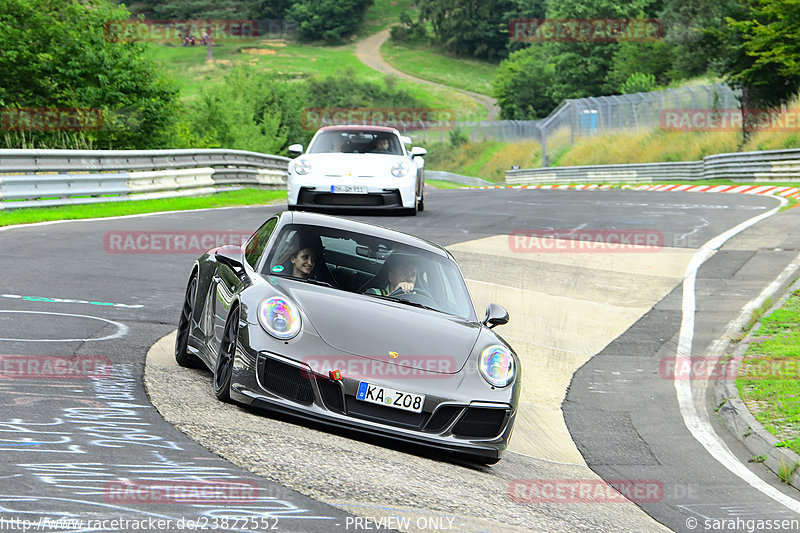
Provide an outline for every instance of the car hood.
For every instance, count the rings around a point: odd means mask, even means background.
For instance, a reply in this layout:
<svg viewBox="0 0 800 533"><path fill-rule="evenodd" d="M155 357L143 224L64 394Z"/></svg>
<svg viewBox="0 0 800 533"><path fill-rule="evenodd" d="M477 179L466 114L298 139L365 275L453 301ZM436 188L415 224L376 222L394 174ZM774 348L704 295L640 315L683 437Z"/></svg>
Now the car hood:
<svg viewBox="0 0 800 533"><path fill-rule="evenodd" d="M285 283L286 292L295 300L324 342L336 350L354 355L395 365L452 374L459 371L469 357L481 331L481 325L442 313L416 308L370 296L356 295L342 291L294 282ZM398 355L392 358L389 352L393 352Z"/></svg>
<svg viewBox="0 0 800 533"><path fill-rule="evenodd" d="M392 166L399 162L408 159L402 156L383 154L375 154L322 153L318 154L308 154L303 157L310 161L313 174L329 177L366 177L383 176L390 174Z"/></svg>

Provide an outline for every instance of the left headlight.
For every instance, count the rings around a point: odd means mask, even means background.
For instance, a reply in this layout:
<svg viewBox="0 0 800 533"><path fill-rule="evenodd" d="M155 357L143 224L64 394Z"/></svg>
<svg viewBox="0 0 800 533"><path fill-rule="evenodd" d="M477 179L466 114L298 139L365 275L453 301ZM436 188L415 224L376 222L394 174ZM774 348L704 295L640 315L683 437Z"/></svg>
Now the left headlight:
<svg viewBox="0 0 800 533"><path fill-rule="evenodd" d="M510 384L514 380L515 370L514 357L506 347L499 345L492 345L483 350L478 361L478 366L481 374L487 382L496 387L504 387Z"/></svg>
<svg viewBox="0 0 800 533"><path fill-rule="evenodd" d="M301 326L301 319L299 311L294 305L285 299L280 297L273 297L262 301L259 307L258 318L260 323L267 332L274 337L283 340L287 340L294 337L299 333Z"/></svg>
<svg viewBox="0 0 800 533"><path fill-rule="evenodd" d="M394 164L391 170L392 175L396 177L403 177L407 175L410 167L409 163L405 160L401 160Z"/></svg>
<svg viewBox="0 0 800 533"><path fill-rule="evenodd" d="M295 161L295 172L299 175L308 175L311 171L311 163L308 159L302 158Z"/></svg>

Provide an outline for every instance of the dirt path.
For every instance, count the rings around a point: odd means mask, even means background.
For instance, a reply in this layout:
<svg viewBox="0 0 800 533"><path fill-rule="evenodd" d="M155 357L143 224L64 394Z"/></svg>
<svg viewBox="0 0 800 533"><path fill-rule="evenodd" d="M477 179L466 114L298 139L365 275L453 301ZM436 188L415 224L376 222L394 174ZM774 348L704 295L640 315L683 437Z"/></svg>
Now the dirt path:
<svg viewBox="0 0 800 533"><path fill-rule="evenodd" d="M468 96L487 109L487 121L495 121L500 111L495 99L488 96L456 88L415 77L397 70L386 62L382 57L380 51L381 46L389 37L389 30L385 29L356 43L356 55L362 63L371 68L380 72L416 82L456 91Z"/></svg>

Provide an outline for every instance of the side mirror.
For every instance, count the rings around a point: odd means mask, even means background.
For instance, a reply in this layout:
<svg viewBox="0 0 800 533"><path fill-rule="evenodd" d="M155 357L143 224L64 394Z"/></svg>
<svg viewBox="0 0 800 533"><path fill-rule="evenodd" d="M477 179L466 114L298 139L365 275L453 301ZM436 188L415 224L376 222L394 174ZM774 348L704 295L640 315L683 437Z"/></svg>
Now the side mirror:
<svg viewBox="0 0 800 533"><path fill-rule="evenodd" d="M492 303L487 306L485 318L482 323L491 329L496 326L505 324L509 322L509 316L507 311L502 306Z"/></svg>
<svg viewBox="0 0 800 533"><path fill-rule="evenodd" d="M411 151L411 155L412 157L419 156L423 156L427 154L427 150L425 148L419 147L413 147Z"/></svg>
<svg viewBox="0 0 800 533"><path fill-rule="evenodd" d="M243 263L243 252L241 247L233 245L226 245L217 249L214 253L216 260L230 267L235 270L239 269L240 270L244 268Z"/></svg>
<svg viewBox="0 0 800 533"><path fill-rule="evenodd" d="M301 144L293 144L288 147L289 154L290 153L300 155L303 153L303 145Z"/></svg>

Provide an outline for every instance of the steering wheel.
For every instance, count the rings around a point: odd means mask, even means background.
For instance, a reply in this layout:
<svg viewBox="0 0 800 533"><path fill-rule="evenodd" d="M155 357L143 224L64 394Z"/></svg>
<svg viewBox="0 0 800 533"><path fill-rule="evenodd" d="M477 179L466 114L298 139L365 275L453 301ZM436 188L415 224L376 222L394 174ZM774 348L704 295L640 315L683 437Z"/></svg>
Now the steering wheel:
<svg viewBox="0 0 800 533"><path fill-rule="evenodd" d="M431 294L425 290L415 286L414 290L409 293L404 293L401 287L396 289L386 296L392 297L401 294L418 294L433 300Z"/></svg>

